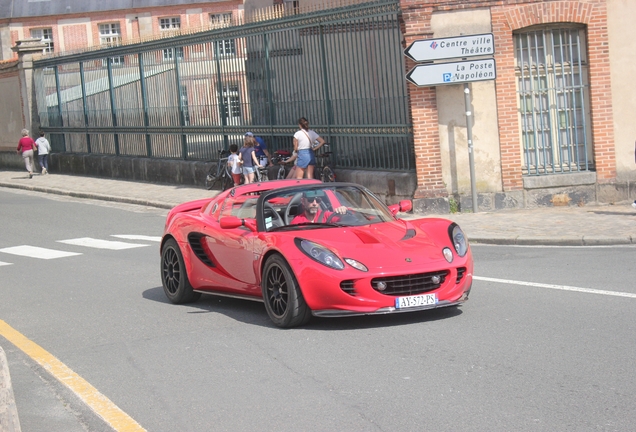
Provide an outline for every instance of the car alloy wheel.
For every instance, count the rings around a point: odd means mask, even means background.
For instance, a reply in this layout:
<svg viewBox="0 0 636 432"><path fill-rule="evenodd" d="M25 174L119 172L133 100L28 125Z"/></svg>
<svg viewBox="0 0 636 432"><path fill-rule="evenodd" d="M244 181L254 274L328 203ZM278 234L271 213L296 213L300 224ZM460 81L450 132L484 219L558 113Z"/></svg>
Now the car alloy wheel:
<svg viewBox="0 0 636 432"><path fill-rule="evenodd" d="M279 255L272 255L267 260L264 267L261 286L264 301L267 312L271 319L277 326L285 328L298 326L307 323L311 317L311 311L305 302L295 277L290 267L283 257Z"/></svg>
<svg viewBox="0 0 636 432"><path fill-rule="evenodd" d="M162 282L165 294L172 303L178 304L196 301L202 294L194 292L187 275L184 263L183 257L177 243L174 239L170 238L164 243L161 253L161 268Z"/></svg>

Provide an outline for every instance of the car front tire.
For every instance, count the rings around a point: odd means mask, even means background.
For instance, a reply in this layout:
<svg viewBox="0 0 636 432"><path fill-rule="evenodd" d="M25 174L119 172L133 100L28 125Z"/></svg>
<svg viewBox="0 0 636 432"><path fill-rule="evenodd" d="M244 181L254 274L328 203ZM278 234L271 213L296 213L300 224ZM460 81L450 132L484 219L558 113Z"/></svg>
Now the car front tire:
<svg viewBox="0 0 636 432"><path fill-rule="evenodd" d="M181 304L196 301L202 294L194 292L188 278L182 254L176 241L172 238L167 240L163 246L161 253L161 273L164 292L170 301L175 304Z"/></svg>
<svg viewBox="0 0 636 432"><path fill-rule="evenodd" d="M283 328L287 328L299 326L307 323L311 317L311 311L307 305L301 292L296 279L290 267L283 257L279 255L273 255L268 258L264 267L262 280L261 284L263 297L266 309L269 316L276 326Z"/></svg>

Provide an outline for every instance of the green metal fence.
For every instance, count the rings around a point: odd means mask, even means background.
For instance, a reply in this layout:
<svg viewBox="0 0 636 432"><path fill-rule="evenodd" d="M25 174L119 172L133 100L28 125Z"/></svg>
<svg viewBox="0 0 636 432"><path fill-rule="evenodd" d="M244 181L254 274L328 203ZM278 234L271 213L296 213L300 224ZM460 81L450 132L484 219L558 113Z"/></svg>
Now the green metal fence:
<svg viewBox="0 0 636 432"><path fill-rule="evenodd" d="M110 47L95 51L38 60L34 63L37 100L42 130L49 133L55 151L195 160L213 160L219 149L242 141L243 133L249 130L263 137L271 149L291 149L298 118L303 116L309 119L313 129L331 143L336 167L358 169L414 170L414 157L399 20L399 3L394 0L381 0L373 2L302 14L283 14L282 18L225 27L133 45Z"/></svg>

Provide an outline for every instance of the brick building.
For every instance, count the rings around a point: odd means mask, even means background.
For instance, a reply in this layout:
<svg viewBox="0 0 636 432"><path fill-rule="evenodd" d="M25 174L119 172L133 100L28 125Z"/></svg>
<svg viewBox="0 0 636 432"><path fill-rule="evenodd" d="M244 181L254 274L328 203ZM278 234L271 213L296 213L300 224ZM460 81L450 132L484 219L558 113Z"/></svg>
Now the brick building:
<svg viewBox="0 0 636 432"><path fill-rule="evenodd" d="M636 3L624 0L465 0L461 1L400 0L404 49L416 40L478 34L493 34L495 47L496 79L470 83L475 180L481 209L542 205L583 204L590 201L613 202L635 198L636 168L634 161L635 122L631 119L636 97L629 89L636 70L636 64L627 60L634 47L629 19L636 11ZM0 1L0 38L3 60L16 58L11 49L18 40L29 37L41 38L46 45L43 51L70 51L153 37L187 29L194 30L232 19L239 23L243 12L271 5L271 1L188 2L175 0L171 6L158 6L148 0L145 6L129 10L123 0L110 10L99 10L103 5L97 2L70 2L70 8L49 2ZM408 84L416 163L414 187L408 192L416 201L416 208L448 208L449 202L458 201L464 209L472 204L468 144L463 85L420 87ZM3 80L17 72L0 70L0 89ZM293 3L300 8L322 2L300 1ZM16 138L22 124L7 132ZM416 65L409 60L406 71Z"/></svg>

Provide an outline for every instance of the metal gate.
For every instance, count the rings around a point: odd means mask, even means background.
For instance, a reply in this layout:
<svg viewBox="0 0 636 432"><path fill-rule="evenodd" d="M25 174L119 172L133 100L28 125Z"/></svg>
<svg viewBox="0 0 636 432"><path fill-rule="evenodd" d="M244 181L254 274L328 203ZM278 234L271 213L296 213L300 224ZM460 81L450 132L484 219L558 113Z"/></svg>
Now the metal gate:
<svg viewBox="0 0 636 432"><path fill-rule="evenodd" d="M414 153L406 86L398 0L381 0L332 9L302 13L297 10L282 10L275 19L240 24L228 19L213 23L210 30L137 44L108 47L95 51L42 59L34 62L37 102L42 131L49 132L55 151L195 160L214 160L219 149L242 143L243 134L248 130L263 137L271 149L291 149L298 118L308 117L312 128L331 144L336 168L414 171Z"/></svg>

